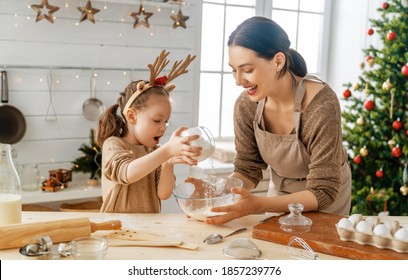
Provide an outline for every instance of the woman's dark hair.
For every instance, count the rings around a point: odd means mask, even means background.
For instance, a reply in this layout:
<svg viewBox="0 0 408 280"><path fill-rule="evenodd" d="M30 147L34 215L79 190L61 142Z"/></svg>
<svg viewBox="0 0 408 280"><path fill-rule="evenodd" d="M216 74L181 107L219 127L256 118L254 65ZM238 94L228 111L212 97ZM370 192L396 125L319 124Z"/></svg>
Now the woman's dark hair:
<svg viewBox="0 0 408 280"><path fill-rule="evenodd" d="M257 55L259 57L270 60L279 52L283 52L286 57L286 61L285 65L278 76L282 77L288 70L297 76L304 77L307 73L307 68L306 63L302 56L296 51L290 48L290 41L286 32L274 21L265 17L255 16L244 21L230 34L227 46L241 46L253 50Z"/></svg>
<svg viewBox="0 0 408 280"><path fill-rule="evenodd" d="M127 130L126 119L123 113L124 108L126 104L129 99L137 90L137 85L139 81L132 81L125 89L124 91L120 93L120 96L115 104L108 108L102 116L99 121L98 128L97 143L101 148L104 141L108 138L112 136L122 137L127 134ZM149 99L152 95L160 95L169 96L169 92L161 86L154 86L149 88L139 95L133 102L130 107L134 108L138 110L143 110L146 106ZM120 112L118 116L118 108ZM147 80L143 82L148 83Z"/></svg>

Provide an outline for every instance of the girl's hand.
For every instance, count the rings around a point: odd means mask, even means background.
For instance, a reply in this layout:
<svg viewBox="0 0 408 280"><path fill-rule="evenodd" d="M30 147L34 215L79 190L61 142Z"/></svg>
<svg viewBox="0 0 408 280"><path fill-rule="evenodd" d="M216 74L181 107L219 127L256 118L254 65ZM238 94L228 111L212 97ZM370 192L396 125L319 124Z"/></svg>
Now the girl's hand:
<svg viewBox="0 0 408 280"><path fill-rule="evenodd" d="M197 160L189 157L179 156L174 156L176 157L172 157L166 162L173 165L178 164L185 164L190 166L197 165Z"/></svg>
<svg viewBox="0 0 408 280"><path fill-rule="evenodd" d="M251 214L259 212L258 205L258 198L251 193L247 189L240 187L235 187L231 189L232 192L241 196L238 202L234 204L225 206L214 207L210 210L213 212L227 212L226 214L218 216L206 218L204 222L208 224L223 224L232 220L238 218Z"/></svg>
<svg viewBox="0 0 408 280"><path fill-rule="evenodd" d="M188 129L184 127L180 127L173 132L168 142L164 144L168 149L171 157L179 157L173 161L175 161L179 163L183 163L191 165L197 164L197 160L195 158L199 156L201 153L202 148L200 147L191 146L189 143L199 138L199 135L181 136L182 131Z"/></svg>

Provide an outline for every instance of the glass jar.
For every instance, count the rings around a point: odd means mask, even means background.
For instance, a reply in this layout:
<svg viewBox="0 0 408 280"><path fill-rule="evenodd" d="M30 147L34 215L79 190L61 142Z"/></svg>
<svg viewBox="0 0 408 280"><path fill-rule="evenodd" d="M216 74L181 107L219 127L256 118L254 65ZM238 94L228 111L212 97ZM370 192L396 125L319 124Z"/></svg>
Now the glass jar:
<svg viewBox="0 0 408 280"><path fill-rule="evenodd" d="M35 164L24 164L19 166L19 174L21 185L22 191L39 191L40 189L40 179L38 166Z"/></svg>
<svg viewBox="0 0 408 280"><path fill-rule="evenodd" d="M11 149L11 145L7 144L0 144L0 225L3 225L17 223L21 223L22 201L21 189L21 185L20 180L12 159Z"/></svg>
<svg viewBox="0 0 408 280"><path fill-rule="evenodd" d="M191 147L192 146L198 146L202 147L201 155L200 156L196 158L199 162L204 160L211 156L213 153L215 149L215 141L213 137L213 136L208 128L200 126L201 127L197 127L189 128L181 133L181 136L199 135L200 137L199 138L195 140L190 142Z"/></svg>

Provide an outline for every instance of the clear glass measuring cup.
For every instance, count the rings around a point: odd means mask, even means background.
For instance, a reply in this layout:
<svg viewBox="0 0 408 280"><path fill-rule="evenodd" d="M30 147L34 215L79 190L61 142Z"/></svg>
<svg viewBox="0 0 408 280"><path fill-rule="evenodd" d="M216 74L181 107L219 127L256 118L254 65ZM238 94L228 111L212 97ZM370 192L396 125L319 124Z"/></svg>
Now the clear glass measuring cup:
<svg viewBox="0 0 408 280"><path fill-rule="evenodd" d="M189 128L181 133L181 136L199 135L200 137L196 140L190 142L190 145L194 146L198 146L202 147L201 155L200 156L196 158L199 162L204 160L211 156L213 153L215 149L215 141L213 136L208 128L201 126L197 127L195 127Z"/></svg>

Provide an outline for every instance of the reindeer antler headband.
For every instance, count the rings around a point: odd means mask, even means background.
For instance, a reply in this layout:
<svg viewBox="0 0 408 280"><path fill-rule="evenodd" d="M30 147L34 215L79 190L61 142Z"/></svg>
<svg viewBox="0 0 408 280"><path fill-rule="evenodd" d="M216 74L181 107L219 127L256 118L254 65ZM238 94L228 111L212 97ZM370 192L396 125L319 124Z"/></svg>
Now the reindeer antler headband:
<svg viewBox="0 0 408 280"><path fill-rule="evenodd" d="M149 64L148 67L150 70L150 78L148 84L143 81L138 82L137 89L129 99L126 104L122 113L126 114L131 105L138 96L145 91L150 88L154 86L161 86L169 92L175 89L175 84L168 84L177 77L188 72L187 68L190 63L194 60L196 56L194 54L193 56L189 55L183 60L179 61L175 61L171 70L168 76L164 75L165 76L158 77L161 71L168 65L169 61L167 58L170 52L166 52L165 50L162 50L159 56L155 60L154 64Z"/></svg>

